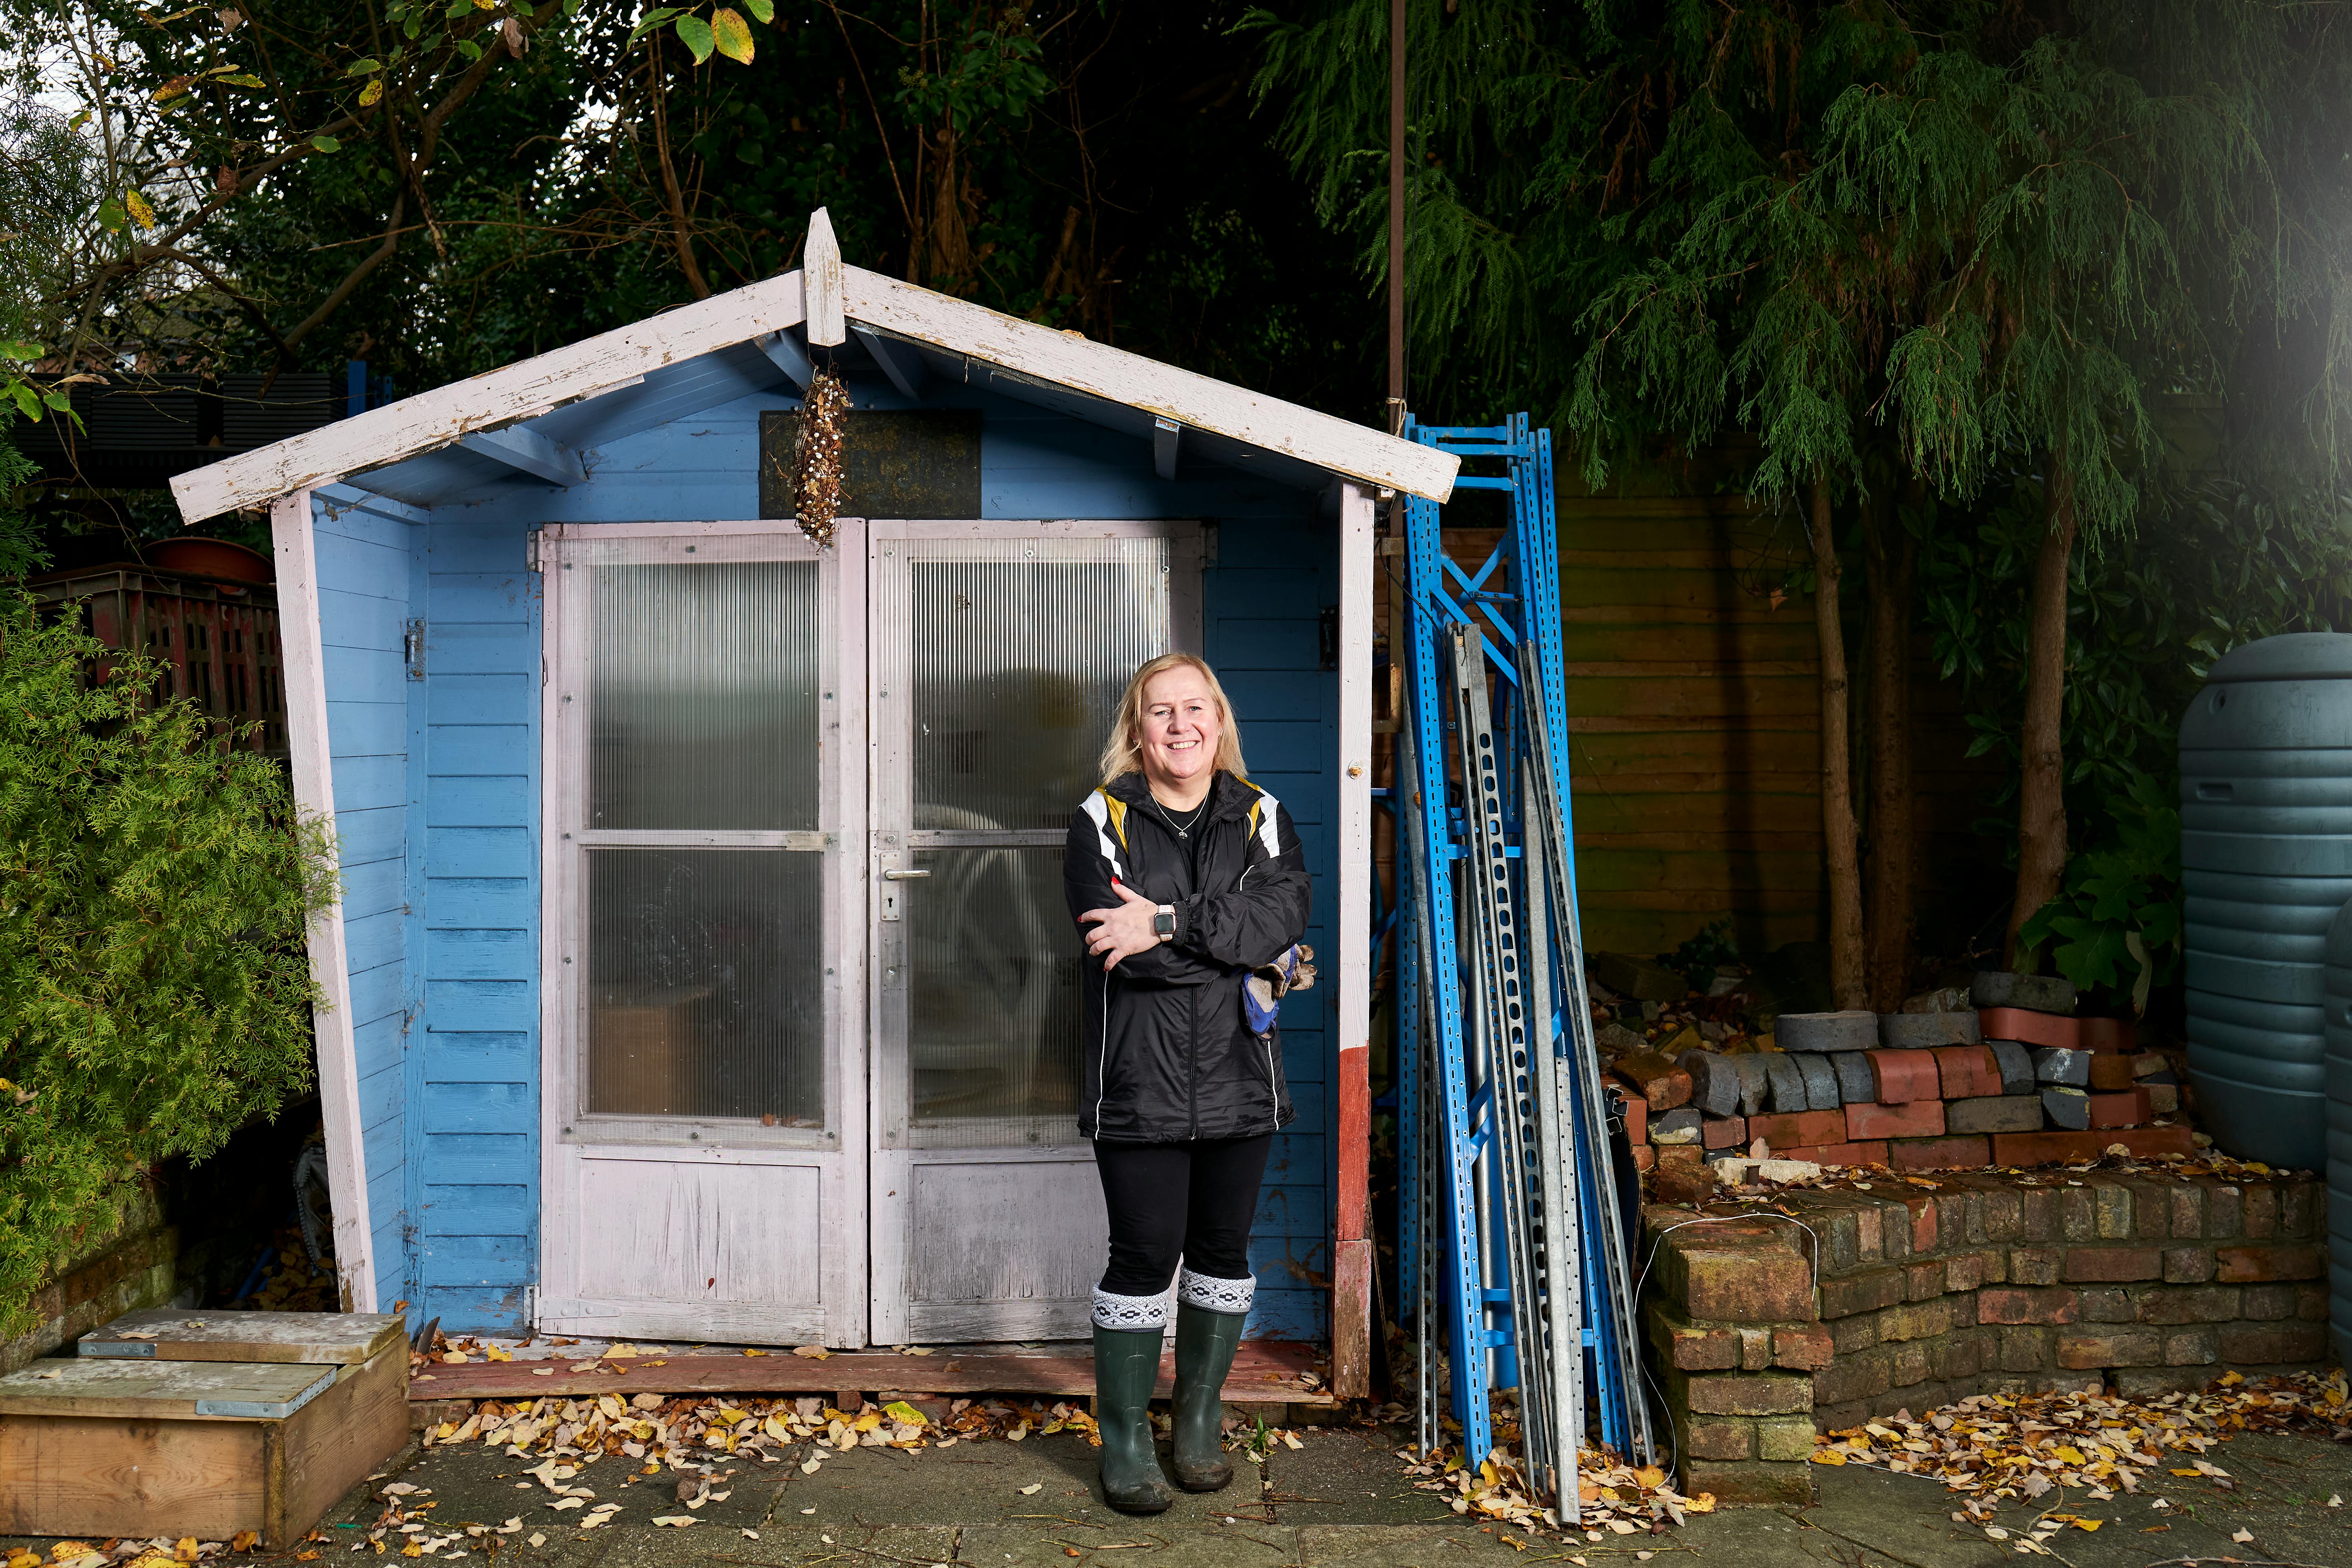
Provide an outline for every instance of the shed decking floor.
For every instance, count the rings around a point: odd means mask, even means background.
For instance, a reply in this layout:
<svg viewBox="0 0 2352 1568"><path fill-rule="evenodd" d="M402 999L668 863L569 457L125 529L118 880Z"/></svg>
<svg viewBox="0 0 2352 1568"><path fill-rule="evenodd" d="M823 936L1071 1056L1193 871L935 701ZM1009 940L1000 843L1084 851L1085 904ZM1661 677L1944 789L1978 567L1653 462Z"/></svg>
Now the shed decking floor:
<svg viewBox="0 0 2352 1568"><path fill-rule="evenodd" d="M1070 1396L1094 1393L1094 1370L1090 1352L1058 1351L960 1353L942 1348L929 1356L840 1352L820 1361L782 1351L761 1355L678 1354L630 1358L525 1360L436 1363L411 1374L410 1400L506 1399L604 1394L827 1394L850 1388L925 1394L1026 1394ZM1223 1393L1228 1402L1329 1405L1335 1401L1315 1369L1317 1347L1298 1342L1253 1340L1240 1345ZM1157 1394L1167 1397L1172 1383L1172 1349L1164 1359Z"/></svg>

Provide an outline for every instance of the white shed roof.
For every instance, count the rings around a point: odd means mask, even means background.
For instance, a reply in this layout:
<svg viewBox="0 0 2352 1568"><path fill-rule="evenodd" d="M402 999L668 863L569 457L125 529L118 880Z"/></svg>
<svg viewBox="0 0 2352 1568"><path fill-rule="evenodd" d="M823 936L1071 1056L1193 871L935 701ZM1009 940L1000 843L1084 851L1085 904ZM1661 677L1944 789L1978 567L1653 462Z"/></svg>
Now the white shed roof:
<svg viewBox="0 0 2352 1568"><path fill-rule="evenodd" d="M173 478L172 485L183 518L193 522L238 508L260 506L303 488L370 474L363 487L422 505L513 472L561 486L584 477L577 452L807 374L803 338L826 347L850 339L901 391L915 392L926 377L974 385L1145 438L1181 439L1197 456L1309 488L1337 478L1443 501L1449 497L1460 460L1448 453L840 262L824 211L813 217L804 268L663 312L585 341L404 399Z"/></svg>

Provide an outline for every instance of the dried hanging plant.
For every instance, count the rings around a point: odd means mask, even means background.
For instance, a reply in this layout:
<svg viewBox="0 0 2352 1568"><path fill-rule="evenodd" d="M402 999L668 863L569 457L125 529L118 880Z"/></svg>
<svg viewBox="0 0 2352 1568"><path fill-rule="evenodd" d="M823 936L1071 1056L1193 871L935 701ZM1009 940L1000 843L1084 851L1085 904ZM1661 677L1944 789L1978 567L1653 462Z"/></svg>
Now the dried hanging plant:
<svg viewBox="0 0 2352 1568"><path fill-rule="evenodd" d="M794 499L797 521L805 535L822 547L832 544L842 490L844 428L851 400L836 372L829 366L818 371L803 398L795 449Z"/></svg>

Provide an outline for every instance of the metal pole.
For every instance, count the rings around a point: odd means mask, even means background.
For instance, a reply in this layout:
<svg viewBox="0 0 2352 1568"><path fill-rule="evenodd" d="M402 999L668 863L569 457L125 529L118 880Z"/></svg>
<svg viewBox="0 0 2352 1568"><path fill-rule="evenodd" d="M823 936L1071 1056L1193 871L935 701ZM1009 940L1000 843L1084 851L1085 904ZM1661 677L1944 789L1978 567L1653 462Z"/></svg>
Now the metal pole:
<svg viewBox="0 0 2352 1568"><path fill-rule="evenodd" d="M1405 364L1405 275L1406 48L1408 0L1391 0L1389 238L1388 243L1388 331L1387 426L1391 434L1402 434L1406 407Z"/></svg>

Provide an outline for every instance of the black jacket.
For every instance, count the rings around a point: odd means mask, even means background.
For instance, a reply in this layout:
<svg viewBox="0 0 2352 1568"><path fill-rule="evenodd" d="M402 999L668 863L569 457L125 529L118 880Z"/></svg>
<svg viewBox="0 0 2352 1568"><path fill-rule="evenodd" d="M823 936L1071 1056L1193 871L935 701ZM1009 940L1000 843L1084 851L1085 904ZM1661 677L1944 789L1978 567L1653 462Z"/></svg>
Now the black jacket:
<svg viewBox="0 0 2352 1568"><path fill-rule="evenodd" d="M1066 894L1072 916L1120 904L1111 880L1175 910L1175 939L1103 971L1099 958L1083 958L1085 1014L1078 1129L1085 1137L1119 1142L1167 1142L1272 1133L1296 1118L1283 1078L1278 1030L1253 1034L1245 1018L1241 985L1250 968L1270 963L1304 936L1309 920L1309 879L1296 825L1276 798L1246 781L1220 771L1193 836L1201 840L1198 856L1150 800L1140 773L1129 773L1089 797L1071 819L1065 858Z"/></svg>

